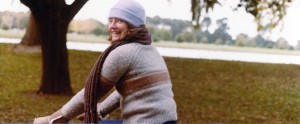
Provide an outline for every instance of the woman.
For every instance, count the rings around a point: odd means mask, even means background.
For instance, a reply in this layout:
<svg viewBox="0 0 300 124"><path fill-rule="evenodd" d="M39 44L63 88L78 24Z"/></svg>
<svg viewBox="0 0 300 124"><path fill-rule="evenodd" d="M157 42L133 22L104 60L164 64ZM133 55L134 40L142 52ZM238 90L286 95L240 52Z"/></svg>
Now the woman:
<svg viewBox="0 0 300 124"><path fill-rule="evenodd" d="M109 41L111 42L111 46L104 51L94 66L87 80L85 88L78 93L58 111L49 116L36 118L34 123L40 123L67 122L82 113L85 113L85 123L94 123L98 121L96 116L104 117L114 110L120 107L122 114L122 119L124 123L153 123L157 124L166 123L176 123L177 119L176 104L173 97L172 86L167 67L162 57L152 45L151 47L151 37L145 26L145 13L144 9L140 4L133 0L120 0L110 9L108 27L109 35ZM112 93L103 101L97 105L98 100L105 96L113 87L117 90Z"/></svg>

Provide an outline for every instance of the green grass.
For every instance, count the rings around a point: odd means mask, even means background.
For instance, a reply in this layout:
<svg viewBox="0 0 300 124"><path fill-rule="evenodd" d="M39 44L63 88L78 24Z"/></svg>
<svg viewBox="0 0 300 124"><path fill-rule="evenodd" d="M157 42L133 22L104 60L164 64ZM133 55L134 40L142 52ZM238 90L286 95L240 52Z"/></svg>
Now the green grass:
<svg viewBox="0 0 300 124"><path fill-rule="evenodd" d="M172 79L174 93L178 111L179 123L255 123L278 124L296 124L300 123L300 65L270 64L224 61L193 59L186 59L165 57ZM41 57L40 53L15 53L10 51L7 44L0 44L0 122L32 122L33 118L50 114L58 109L72 97L70 96L61 96L35 95L40 83L41 69ZM84 85L85 80L89 72L100 53L95 52L77 51L71 50L69 54L70 71L73 90L75 92L79 91ZM111 118L119 118L119 111L112 114Z"/></svg>
<svg viewBox="0 0 300 124"><path fill-rule="evenodd" d="M277 123L300 123L300 88L300 73L300 65L294 65L268 64L263 64L240 62L219 61L205 60L183 59L166 58L169 67L174 85L174 90L178 107L179 117L182 122L217 123L217 122L228 123L268 123L272 124Z"/></svg>

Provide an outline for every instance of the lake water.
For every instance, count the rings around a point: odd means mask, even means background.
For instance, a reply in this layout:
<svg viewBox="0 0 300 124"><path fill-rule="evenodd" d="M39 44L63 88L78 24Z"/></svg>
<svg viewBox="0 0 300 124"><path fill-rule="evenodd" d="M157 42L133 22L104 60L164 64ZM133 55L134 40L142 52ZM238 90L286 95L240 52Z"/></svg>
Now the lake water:
<svg viewBox="0 0 300 124"><path fill-rule="evenodd" d="M187 58L202 59L220 60L237 61L254 62L265 63L269 63L290 64L296 64L300 65L300 56L298 55L287 55L271 54L244 52L236 52L224 51L202 50L191 49L179 48L172 48L160 47L156 47L162 56ZM109 45L110 44L100 43L90 43L76 42L68 41L67 44L67 48L70 49L80 50L91 51L97 51L101 52L105 50ZM4 38L0 38L0 43L9 43L16 44L20 42L20 39Z"/></svg>

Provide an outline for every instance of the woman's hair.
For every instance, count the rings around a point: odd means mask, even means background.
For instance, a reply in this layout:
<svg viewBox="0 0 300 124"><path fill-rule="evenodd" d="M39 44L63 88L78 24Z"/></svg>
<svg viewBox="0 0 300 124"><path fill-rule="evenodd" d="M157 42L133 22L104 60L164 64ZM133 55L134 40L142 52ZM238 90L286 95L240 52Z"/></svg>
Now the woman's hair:
<svg viewBox="0 0 300 124"><path fill-rule="evenodd" d="M125 21L128 27L128 30L124 31L121 32L121 37L120 41L126 40L126 39L128 40L136 36L137 35L139 35L139 32L143 31L145 26L144 24L143 24L138 27L135 26ZM110 31L108 31L109 35L108 40L109 41L113 44L115 43L113 42L119 42L117 41L112 41L112 37L110 33Z"/></svg>

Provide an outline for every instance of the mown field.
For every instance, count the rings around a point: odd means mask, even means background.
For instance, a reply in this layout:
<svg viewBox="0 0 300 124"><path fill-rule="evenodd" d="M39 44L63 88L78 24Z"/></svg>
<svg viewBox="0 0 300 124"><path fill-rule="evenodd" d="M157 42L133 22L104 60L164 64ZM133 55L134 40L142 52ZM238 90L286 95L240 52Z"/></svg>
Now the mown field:
<svg viewBox="0 0 300 124"><path fill-rule="evenodd" d="M246 123L285 124L300 124L300 65L270 64L255 63L228 61L223 61L196 59L188 59L165 57L171 76L177 107L179 123L226 123L235 124ZM39 95L35 94L40 84L41 70L41 57L40 53L15 53L9 50L9 44L0 44L0 122L32 122L33 118L50 114L58 109L73 96L59 96ZM89 72L100 53L96 52L79 51L71 50L69 53L69 59L72 87L74 92L79 91L84 85L85 80ZM120 118L118 110L111 115L111 118ZM78 122L75 119L71 122Z"/></svg>

